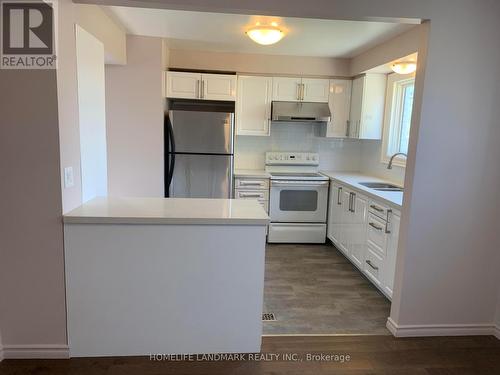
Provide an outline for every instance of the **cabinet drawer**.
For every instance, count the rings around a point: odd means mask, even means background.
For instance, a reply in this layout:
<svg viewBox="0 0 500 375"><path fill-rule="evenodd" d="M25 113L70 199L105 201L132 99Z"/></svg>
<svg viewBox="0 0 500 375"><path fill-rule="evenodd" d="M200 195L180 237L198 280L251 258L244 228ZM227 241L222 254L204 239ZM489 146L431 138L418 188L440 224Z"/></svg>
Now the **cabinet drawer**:
<svg viewBox="0 0 500 375"><path fill-rule="evenodd" d="M267 190L244 190L239 189L235 190L235 199L254 199L268 201L269 198Z"/></svg>
<svg viewBox="0 0 500 375"><path fill-rule="evenodd" d="M268 190L269 188L269 179L264 179L236 178L235 181L235 188L238 189L243 188L241 189L254 190Z"/></svg>
<svg viewBox="0 0 500 375"><path fill-rule="evenodd" d="M386 226L386 222L373 214L369 213L368 217L368 221L367 236L369 242L376 246L376 247L382 255L386 255L387 240L388 236L385 232Z"/></svg>
<svg viewBox="0 0 500 375"><path fill-rule="evenodd" d="M375 201L370 201L369 208L369 212L385 220L386 220L388 211L392 211L391 210L390 208Z"/></svg>
<svg viewBox="0 0 500 375"><path fill-rule="evenodd" d="M382 277L383 269L382 270L383 264L383 258L378 255L369 245L367 249L363 270L366 275L378 286L380 286Z"/></svg>

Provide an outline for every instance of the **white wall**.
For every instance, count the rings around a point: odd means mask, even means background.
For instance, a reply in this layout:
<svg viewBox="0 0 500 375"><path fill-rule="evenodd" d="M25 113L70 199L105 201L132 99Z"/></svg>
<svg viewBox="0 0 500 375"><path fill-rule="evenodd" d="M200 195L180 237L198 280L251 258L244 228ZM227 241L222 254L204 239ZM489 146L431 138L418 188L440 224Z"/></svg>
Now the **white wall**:
<svg viewBox="0 0 500 375"><path fill-rule="evenodd" d="M65 0L59 2L59 26L58 56L57 83L59 128L61 180L63 213L70 211L80 205L82 201L82 188L80 162L80 139L78 105L76 54L75 29L76 15L74 4L71 1ZM74 185L70 187L65 187L64 180L64 168L72 168Z"/></svg>
<svg viewBox="0 0 500 375"><path fill-rule="evenodd" d="M96 5L80 4L75 4L75 8L77 23L88 32L92 34L103 43L105 52L105 60L106 64L126 64L127 55L126 54L126 32L123 26L106 14L101 7Z"/></svg>
<svg viewBox="0 0 500 375"><path fill-rule="evenodd" d="M106 91L108 150L108 174L109 196L164 197L163 164L164 155L163 142L163 124L164 104L165 100L162 96L162 74L164 62L168 56L161 38L133 36L127 36L127 43L128 60L125 66L106 66Z"/></svg>
<svg viewBox="0 0 500 375"><path fill-rule="evenodd" d="M308 57L292 56L218 52L189 50L178 50L172 49L170 52L170 67L176 68L212 70L235 71L240 73L298 75L323 76L349 76L349 59L338 59L315 57Z"/></svg>
<svg viewBox="0 0 500 375"><path fill-rule="evenodd" d="M106 196L108 191L107 182L106 122L104 67L104 46L98 39L77 25L76 30L76 50L77 64L78 98L82 180L82 201L85 202L97 196Z"/></svg>
<svg viewBox="0 0 500 375"><path fill-rule="evenodd" d="M421 25L414 27L408 31L395 37L386 42L376 46L369 50L355 57L350 60L349 70L351 75L354 76L373 68L409 55L417 51L423 29Z"/></svg>
<svg viewBox="0 0 500 375"><path fill-rule="evenodd" d="M237 136L235 142L235 169L264 169L265 165L265 152L270 151L284 151L317 152L320 154L320 168L323 170L336 171L346 171L359 170L360 164L360 145L358 140L346 140L332 139L321 137L317 137L312 124L303 124L299 123L287 124L273 123L271 126L271 135L268 137L246 136Z"/></svg>

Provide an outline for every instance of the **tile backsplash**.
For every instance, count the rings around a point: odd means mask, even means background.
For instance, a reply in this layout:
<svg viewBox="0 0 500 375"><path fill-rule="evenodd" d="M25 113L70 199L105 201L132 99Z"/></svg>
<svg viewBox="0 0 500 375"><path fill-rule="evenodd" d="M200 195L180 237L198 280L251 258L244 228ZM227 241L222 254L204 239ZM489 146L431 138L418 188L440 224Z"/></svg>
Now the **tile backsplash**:
<svg viewBox="0 0 500 375"><path fill-rule="evenodd" d="M322 125L306 123L275 123L271 123L271 135L267 137L249 136L237 136L235 142L235 169L264 169L265 165L265 152L270 151L286 151L309 152L316 152L320 154L320 169L326 170L345 171L356 171L360 169L361 157L361 148L359 140L348 140L319 137L316 135L315 128Z"/></svg>

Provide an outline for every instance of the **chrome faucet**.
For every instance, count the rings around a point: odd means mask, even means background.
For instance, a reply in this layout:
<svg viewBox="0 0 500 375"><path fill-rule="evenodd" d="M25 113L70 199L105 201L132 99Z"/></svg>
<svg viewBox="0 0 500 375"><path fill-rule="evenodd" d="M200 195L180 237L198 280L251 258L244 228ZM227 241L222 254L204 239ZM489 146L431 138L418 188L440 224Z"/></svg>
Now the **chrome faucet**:
<svg viewBox="0 0 500 375"><path fill-rule="evenodd" d="M388 164L387 169L392 169L392 166L394 158L399 155L403 155L403 156L407 157L407 154L400 152L393 154L390 159Z"/></svg>

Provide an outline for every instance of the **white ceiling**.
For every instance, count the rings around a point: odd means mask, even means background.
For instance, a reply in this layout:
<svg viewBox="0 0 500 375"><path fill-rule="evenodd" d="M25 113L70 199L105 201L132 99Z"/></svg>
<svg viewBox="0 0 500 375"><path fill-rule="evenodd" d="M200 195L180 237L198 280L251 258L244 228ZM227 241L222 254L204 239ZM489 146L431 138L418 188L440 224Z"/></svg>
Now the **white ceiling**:
<svg viewBox="0 0 500 375"><path fill-rule="evenodd" d="M283 55L349 58L357 55L409 29L415 25L377 22L345 21L295 18L267 17L214 13L108 6L106 10L112 17L123 25L129 34L161 37L170 39L169 46L173 49L192 49L231 52ZM285 37L275 45L261 46L250 40L245 34L245 30L254 25L257 21L266 22L276 21L286 33Z"/></svg>

